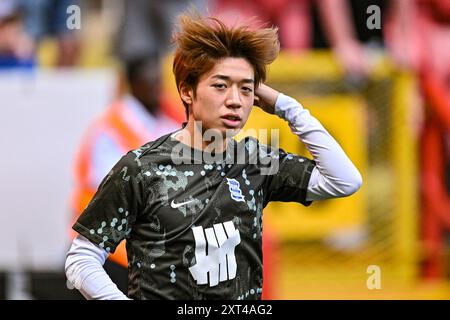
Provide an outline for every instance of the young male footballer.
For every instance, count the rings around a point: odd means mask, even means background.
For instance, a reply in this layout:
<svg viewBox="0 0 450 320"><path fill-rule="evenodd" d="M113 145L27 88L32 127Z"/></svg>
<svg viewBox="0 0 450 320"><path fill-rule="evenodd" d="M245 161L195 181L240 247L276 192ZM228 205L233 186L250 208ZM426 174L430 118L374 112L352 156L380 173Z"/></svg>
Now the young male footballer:
<svg viewBox="0 0 450 320"><path fill-rule="evenodd" d="M181 129L161 137L127 153L103 180L96 194L72 228L80 234L74 239L66 260L66 274L69 281L88 299L261 299L263 281L262 248L262 209L271 201L295 201L307 206L313 201L348 196L357 191L362 183L361 175L335 140L314 117L295 100L265 85L266 67L275 60L279 52L277 28L262 28L255 30L247 26L228 27L219 20L190 13L179 16L179 28L174 34L175 52L173 69L179 94L186 109L187 121ZM312 160L260 143L256 138L246 138L237 143L232 137L245 125L254 104L271 114L275 114L287 121L292 131L306 146L314 159ZM124 295L109 278L102 266L108 256L122 240L126 240L129 275L128 294Z"/></svg>

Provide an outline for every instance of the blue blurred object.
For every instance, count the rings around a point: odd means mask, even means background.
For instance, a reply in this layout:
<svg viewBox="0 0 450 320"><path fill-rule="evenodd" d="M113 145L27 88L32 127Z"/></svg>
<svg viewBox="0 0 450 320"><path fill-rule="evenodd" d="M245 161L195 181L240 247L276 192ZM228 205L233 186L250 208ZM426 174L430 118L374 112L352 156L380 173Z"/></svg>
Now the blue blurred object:
<svg viewBox="0 0 450 320"><path fill-rule="evenodd" d="M22 69L30 70L34 68L36 64L35 57L32 57L26 60L20 59L12 55L0 55L0 70L11 69L18 69L18 68Z"/></svg>

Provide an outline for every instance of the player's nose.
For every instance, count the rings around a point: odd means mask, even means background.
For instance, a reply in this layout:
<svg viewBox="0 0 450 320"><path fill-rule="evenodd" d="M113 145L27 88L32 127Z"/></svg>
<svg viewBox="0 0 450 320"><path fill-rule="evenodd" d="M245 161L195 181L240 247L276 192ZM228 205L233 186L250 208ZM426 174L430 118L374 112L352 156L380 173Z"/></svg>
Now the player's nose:
<svg viewBox="0 0 450 320"><path fill-rule="evenodd" d="M226 106L232 108L240 108L242 105L241 97L239 91L239 89L235 86L231 86L229 90L228 91L226 102Z"/></svg>

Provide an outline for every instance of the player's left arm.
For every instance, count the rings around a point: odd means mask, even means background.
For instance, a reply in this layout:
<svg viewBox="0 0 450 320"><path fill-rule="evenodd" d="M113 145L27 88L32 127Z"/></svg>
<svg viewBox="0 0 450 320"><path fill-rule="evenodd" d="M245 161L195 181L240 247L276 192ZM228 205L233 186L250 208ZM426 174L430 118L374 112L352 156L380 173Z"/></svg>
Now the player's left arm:
<svg viewBox="0 0 450 320"><path fill-rule="evenodd" d="M315 117L297 101L291 97L287 96L264 84L260 84L255 92L255 104L270 114L275 114L287 121L293 133L296 134L305 145L313 157L316 165L311 174L307 189L306 200L310 201L349 196L358 190L362 183L362 177L358 170L335 140Z"/></svg>

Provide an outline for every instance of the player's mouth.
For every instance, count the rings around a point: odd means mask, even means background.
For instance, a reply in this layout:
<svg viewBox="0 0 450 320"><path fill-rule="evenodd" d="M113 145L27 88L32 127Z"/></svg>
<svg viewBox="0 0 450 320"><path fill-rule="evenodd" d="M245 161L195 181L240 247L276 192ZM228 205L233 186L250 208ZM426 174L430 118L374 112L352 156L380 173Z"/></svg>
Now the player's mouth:
<svg viewBox="0 0 450 320"><path fill-rule="evenodd" d="M239 126L242 120L240 116L238 114L232 113L228 113L228 114L221 116L221 118L223 122L226 126L231 128L235 128Z"/></svg>

